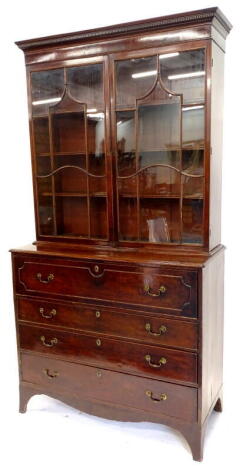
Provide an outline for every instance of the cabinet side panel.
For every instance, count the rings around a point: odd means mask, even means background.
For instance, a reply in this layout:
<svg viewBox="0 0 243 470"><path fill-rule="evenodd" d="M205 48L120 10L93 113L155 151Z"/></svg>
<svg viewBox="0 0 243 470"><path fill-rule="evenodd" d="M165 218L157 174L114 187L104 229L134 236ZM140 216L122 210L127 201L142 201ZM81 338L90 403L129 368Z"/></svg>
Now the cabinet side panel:
<svg viewBox="0 0 243 470"><path fill-rule="evenodd" d="M224 54L220 48L216 44L212 43L212 56L213 62L211 80L211 147L210 170L210 232L209 249L211 250L221 242L221 199L222 177L222 152L223 130L223 108L224 72Z"/></svg>
<svg viewBox="0 0 243 470"><path fill-rule="evenodd" d="M222 385L223 377L223 338L224 294L224 251L222 250L217 254L208 262L203 270L203 275L202 279L203 285L202 308L202 355L203 359L202 364L202 422L205 419Z"/></svg>

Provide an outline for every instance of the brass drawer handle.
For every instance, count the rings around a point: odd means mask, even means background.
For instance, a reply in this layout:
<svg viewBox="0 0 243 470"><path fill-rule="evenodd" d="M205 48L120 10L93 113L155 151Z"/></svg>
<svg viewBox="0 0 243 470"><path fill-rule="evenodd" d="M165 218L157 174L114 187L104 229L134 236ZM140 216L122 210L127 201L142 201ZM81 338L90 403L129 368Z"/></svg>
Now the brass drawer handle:
<svg viewBox="0 0 243 470"><path fill-rule="evenodd" d="M158 297L164 294L165 294L166 290L167 290L165 286L161 285L159 288L157 293L155 293L151 292L151 289L148 283L147 282L144 286L144 294L153 297Z"/></svg>
<svg viewBox="0 0 243 470"><path fill-rule="evenodd" d="M56 314L57 313L56 309L52 309L50 312L50 313L45 314L44 312L44 308L40 307L39 310L40 313L43 318L49 319L53 318Z"/></svg>
<svg viewBox="0 0 243 470"><path fill-rule="evenodd" d="M53 379L59 376L59 373L56 371L50 372L50 369L43 369L43 372L48 378Z"/></svg>
<svg viewBox="0 0 243 470"><path fill-rule="evenodd" d="M147 332L151 335L156 336L160 336L166 332L167 330L166 326L162 325L160 326L158 334L157 332L155 332L151 331L151 325L150 323L146 323L145 328Z"/></svg>
<svg viewBox="0 0 243 470"><path fill-rule="evenodd" d="M58 342L57 338L54 338L49 341L51 342L46 342L45 340L45 336L41 336L40 339L43 345L47 347L53 347L54 345L58 343Z"/></svg>
<svg viewBox="0 0 243 470"><path fill-rule="evenodd" d="M151 356L146 354L145 359L148 363L150 367L156 368L160 368L161 366L166 364L167 362L166 358L162 357L160 359L158 364L156 364L152 362L151 361Z"/></svg>
<svg viewBox="0 0 243 470"><path fill-rule="evenodd" d="M160 394L159 398L157 398L153 397L153 392L151 391L147 391L145 392L148 397L153 401L156 402L165 401L167 399L167 395L164 393Z"/></svg>
<svg viewBox="0 0 243 470"><path fill-rule="evenodd" d="M53 279L54 281L54 274L50 273L47 277L47 279L42 279L42 275L41 273L37 273L36 276L36 277L39 281L40 282L46 284L50 283Z"/></svg>

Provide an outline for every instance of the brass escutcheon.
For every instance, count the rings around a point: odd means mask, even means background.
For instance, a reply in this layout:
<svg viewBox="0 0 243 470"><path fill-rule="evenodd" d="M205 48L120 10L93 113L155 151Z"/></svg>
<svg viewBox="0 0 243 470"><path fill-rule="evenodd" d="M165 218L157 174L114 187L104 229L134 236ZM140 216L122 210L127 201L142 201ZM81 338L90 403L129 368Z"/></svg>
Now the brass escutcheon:
<svg viewBox="0 0 243 470"><path fill-rule="evenodd" d="M96 345L99 346L101 346L101 340L99 339L96 340Z"/></svg>
<svg viewBox="0 0 243 470"><path fill-rule="evenodd" d="M96 373L97 377L100 378L101 378L102 374L100 370L99 369Z"/></svg>
<svg viewBox="0 0 243 470"><path fill-rule="evenodd" d="M100 318L101 314L101 312L97 310L95 313L96 317L96 318Z"/></svg>
<svg viewBox="0 0 243 470"><path fill-rule="evenodd" d="M94 270L97 274L99 271L99 266L97 265L94 266Z"/></svg>

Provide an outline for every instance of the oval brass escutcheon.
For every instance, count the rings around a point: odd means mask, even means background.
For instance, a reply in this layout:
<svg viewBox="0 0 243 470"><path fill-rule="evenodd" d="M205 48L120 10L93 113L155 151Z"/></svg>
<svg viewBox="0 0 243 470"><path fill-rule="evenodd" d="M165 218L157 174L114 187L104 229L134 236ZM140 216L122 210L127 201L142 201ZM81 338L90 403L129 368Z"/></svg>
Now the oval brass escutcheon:
<svg viewBox="0 0 243 470"><path fill-rule="evenodd" d="M95 313L96 318L100 318L101 314L101 313L98 309Z"/></svg>
<svg viewBox="0 0 243 470"><path fill-rule="evenodd" d="M97 370L96 374L98 378L101 378L102 374L100 370Z"/></svg>
<svg viewBox="0 0 243 470"><path fill-rule="evenodd" d="M97 274L99 271L99 266L97 265L94 266L94 270Z"/></svg>
<svg viewBox="0 0 243 470"><path fill-rule="evenodd" d="M101 346L101 340L99 339L96 340L96 345L99 346Z"/></svg>

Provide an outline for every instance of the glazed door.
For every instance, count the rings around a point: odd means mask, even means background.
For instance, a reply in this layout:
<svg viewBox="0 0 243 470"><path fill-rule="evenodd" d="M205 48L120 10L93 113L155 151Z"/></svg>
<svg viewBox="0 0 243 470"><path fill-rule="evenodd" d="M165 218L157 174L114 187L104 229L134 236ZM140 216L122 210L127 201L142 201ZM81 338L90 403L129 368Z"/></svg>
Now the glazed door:
<svg viewBox="0 0 243 470"><path fill-rule="evenodd" d="M205 117L205 85L206 81L205 64L205 49L195 49L193 50L179 50L172 53L160 51L132 57L121 55L114 56L114 81L113 92L114 98L113 119L114 151L116 158L117 199L118 217L118 237L121 242L141 242L175 244L203 244L204 216L204 159L205 131L204 127Z"/></svg>
<svg viewBox="0 0 243 470"><path fill-rule="evenodd" d="M104 75L105 67L103 59L96 60L91 63L84 62L77 66L59 68L32 72L30 77L31 85L31 95L33 142L35 162L35 169L34 173L37 196L37 210L38 230L40 237L59 237L104 240L108 238L107 158L106 131L107 127L106 116L105 84Z"/></svg>

